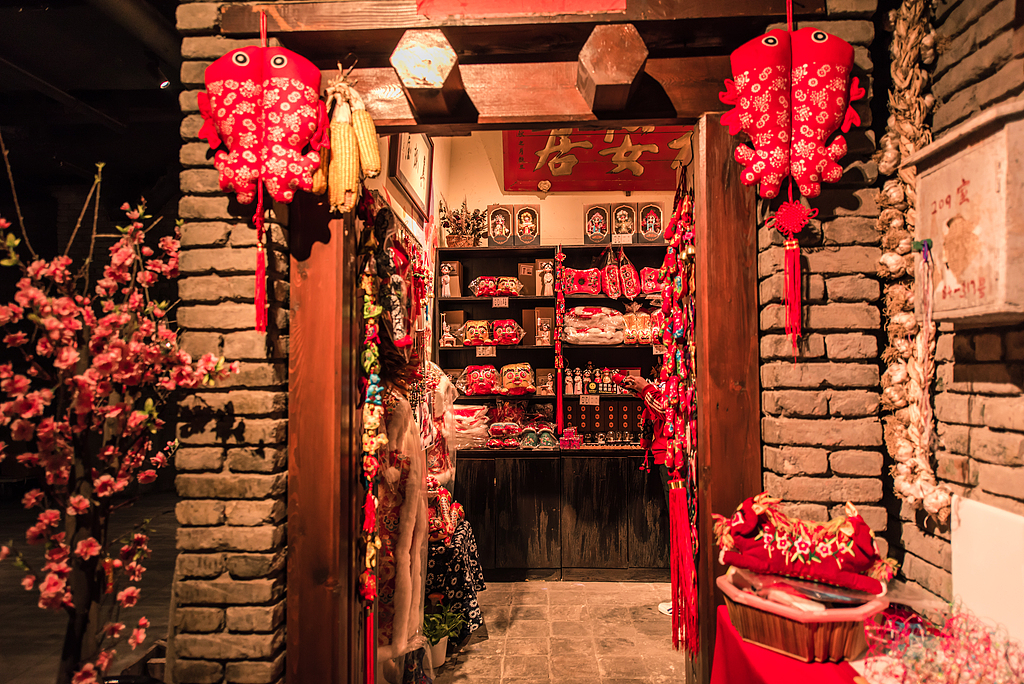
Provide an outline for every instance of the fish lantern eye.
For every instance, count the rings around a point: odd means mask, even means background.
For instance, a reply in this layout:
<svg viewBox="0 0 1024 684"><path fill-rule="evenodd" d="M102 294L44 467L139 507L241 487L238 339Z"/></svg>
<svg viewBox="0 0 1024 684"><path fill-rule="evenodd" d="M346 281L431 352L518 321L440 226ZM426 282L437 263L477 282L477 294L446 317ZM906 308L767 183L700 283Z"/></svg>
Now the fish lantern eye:
<svg viewBox="0 0 1024 684"><path fill-rule="evenodd" d="M771 47L777 46L779 42L777 38L773 36L767 36L761 41L765 45Z"/></svg>
<svg viewBox="0 0 1024 684"><path fill-rule="evenodd" d="M277 68L282 68L287 65L288 60L286 56L282 54L279 54L272 57L270 61L272 67Z"/></svg>
<svg viewBox="0 0 1024 684"><path fill-rule="evenodd" d="M240 66L244 66L248 65L249 61L249 55L242 51L236 53L232 58L233 64Z"/></svg>
<svg viewBox="0 0 1024 684"><path fill-rule="evenodd" d="M813 41L818 43L822 43L826 41L829 35L823 31L815 31L811 36Z"/></svg>

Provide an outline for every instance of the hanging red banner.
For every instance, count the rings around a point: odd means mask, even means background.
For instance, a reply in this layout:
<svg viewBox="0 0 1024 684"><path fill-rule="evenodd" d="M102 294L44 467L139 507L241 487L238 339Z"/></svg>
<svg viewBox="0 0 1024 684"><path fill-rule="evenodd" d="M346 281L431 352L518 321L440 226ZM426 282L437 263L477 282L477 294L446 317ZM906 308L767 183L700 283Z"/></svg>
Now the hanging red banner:
<svg viewBox="0 0 1024 684"><path fill-rule="evenodd" d="M689 163L692 158L690 140L692 126L640 126L598 131L567 128L538 131L513 130L503 132L504 190L509 191L535 191L542 182L549 182L551 192L616 191L674 191L677 185L677 169Z"/></svg>
<svg viewBox="0 0 1024 684"><path fill-rule="evenodd" d="M424 16L437 17L458 16L481 17L491 17L535 15L588 14L621 13L626 10L626 0L417 0L417 13Z"/></svg>

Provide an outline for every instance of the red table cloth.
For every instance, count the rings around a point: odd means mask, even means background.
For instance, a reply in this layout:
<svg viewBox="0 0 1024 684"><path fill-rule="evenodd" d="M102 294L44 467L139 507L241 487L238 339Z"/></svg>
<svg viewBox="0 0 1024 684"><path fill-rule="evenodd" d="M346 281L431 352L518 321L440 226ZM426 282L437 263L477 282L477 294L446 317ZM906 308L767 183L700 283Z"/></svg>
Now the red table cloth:
<svg viewBox="0 0 1024 684"><path fill-rule="evenodd" d="M711 676L711 684L799 684L804 682L816 684L854 684L858 673L847 663L805 663L796 659L744 641L731 622L725 605L718 607L715 648Z"/></svg>

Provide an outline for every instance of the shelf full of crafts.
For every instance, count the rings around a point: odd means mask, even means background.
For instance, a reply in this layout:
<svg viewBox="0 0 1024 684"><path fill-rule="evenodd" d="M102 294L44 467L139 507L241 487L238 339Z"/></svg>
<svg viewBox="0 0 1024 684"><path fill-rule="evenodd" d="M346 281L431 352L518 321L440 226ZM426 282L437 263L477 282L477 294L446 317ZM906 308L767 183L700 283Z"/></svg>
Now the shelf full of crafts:
<svg viewBox="0 0 1024 684"><path fill-rule="evenodd" d="M485 238L438 249L435 287L437 344L434 355L459 392L455 412L457 449L468 454L491 449L518 453L539 450L577 451L632 450L640 454L643 403L615 382L619 375L657 376L662 352L659 270L666 254L662 235L663 207L660 203L587 204L583 211L583 245L540 245L540 213L538 205L492 205L474 215L487 226ZM443 207L440 228L474 218L465 207L451 211Z"/></svg>

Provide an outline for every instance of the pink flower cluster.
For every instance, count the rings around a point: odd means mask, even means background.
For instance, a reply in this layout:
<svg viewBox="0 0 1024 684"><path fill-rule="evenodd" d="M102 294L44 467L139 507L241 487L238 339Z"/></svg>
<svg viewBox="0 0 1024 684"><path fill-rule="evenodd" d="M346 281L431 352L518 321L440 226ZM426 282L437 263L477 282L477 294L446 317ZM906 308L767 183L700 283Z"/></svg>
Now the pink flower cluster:
<svg viewBox="0 0 1024 684"><path fill-rule="evenodd" d="M22 465L40 469L40 487L24 495L23 506L44 509L26 533L26 544L44 546L43 564L34 571L18 552L14 560L25 572L22 587L39 592L39 607L74 612L78 603L87 611L90 604L113 599L120 609L136 605L140 589L123 583L140 581L149 552L147 535L137 533L114 554L110 552L105 526L98 532L92 523L110 515L112 497L133 482L153 482L176 444L158 449L153 438L164 425L158 409L170 391L210 384L239 369L208 353L196 361L178 346L177 334L165 317L169 306L150 297L152 286L178 275L180 241L170 236L161 237L156 250L146 245L145 207L122 207L131 222L111 249L101 277L91 292L79 291L88 273L71 273L71 259L64 256L22 264L17 253L18 240L7 235L5 264L18 264L22 272L13 300L0 306L0 338L18 357L0 367L0 462L10 454ZM115 652L107 648L73 675L75 684L99 682ZM73 572L91 573L99 580L88 584L102 588L101 596L73 597L68 579ZM143 642L148 621L143 617L128 639L132 648ZM125 627L116 621L101 629L103 639L117 640ZM0 548L0 561L16 554L7 546ZM0 218L0 231L10 224Z"/></svg>

